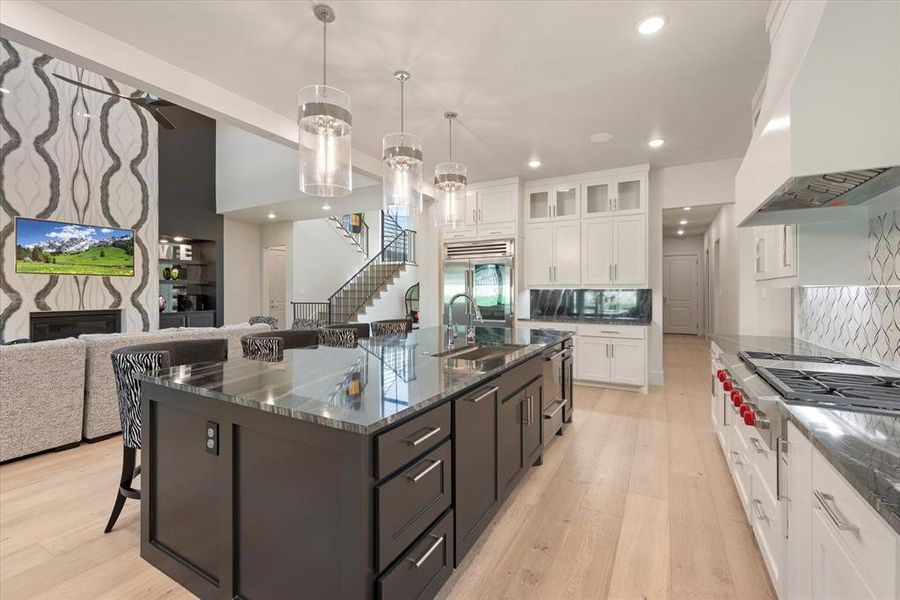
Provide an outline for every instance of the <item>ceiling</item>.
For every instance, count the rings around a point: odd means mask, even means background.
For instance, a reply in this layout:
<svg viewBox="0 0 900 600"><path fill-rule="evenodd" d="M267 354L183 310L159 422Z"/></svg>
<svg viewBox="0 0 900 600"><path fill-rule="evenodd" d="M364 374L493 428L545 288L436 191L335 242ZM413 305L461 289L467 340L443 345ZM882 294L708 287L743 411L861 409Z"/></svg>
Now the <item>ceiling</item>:
<svg viewBox="0 0 900 600"><path fill-rule="evenodd" d="M445 110L459 111L458 126L454 126L454 158L467 164L472 182L510 176L534 179L642 163L657 167L693 163L743 155L750 136L750 102L769 57L763 23L767 2L683 2L499 2L495 1L371 2L332 2L338 18L328 29L328 83L349 92L353 101L353 147L372 156L381 156L381 136L399 129L399 84L391 78L395 69L407 69L413 76L407 87L406 130L422 136L428 174L436 163L447 159L447 127L442 115ZM312 3L227 0L164 2L153 1L46 0L45 5L293 119L298 86L321 82L321 25L312 17ZM656 36L641 37L634 28L639 19L654 12L667 14L669 24ZM603 130L616 136L606 144L593 144L588 137ZM666 139L664 147L650 150L645 143L654 136ZM525 163L539 157L543 166L532 171Z"/></svg>
<svg viewBox="0 0 900 600"><path fill-rule="evenodd" d="M680 229L684 231L684 236L702 235L715 218L723 205L708 205L704 206L693 206L687 211L682 207L663 210L663 237L679 237L676 232ZM679 223L683 220L689 221L684 226Z"/></svg>

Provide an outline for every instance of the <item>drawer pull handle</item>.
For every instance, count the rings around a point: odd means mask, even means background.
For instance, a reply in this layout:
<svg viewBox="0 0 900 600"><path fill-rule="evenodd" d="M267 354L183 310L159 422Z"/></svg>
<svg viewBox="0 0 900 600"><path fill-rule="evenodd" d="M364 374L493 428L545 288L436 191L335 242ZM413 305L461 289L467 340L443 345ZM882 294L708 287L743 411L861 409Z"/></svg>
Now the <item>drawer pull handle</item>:
<svg viewBox="0 0 900 600"><path fill-rule="evenodd" d="M761 442L758 438L750 437L750 441L754 447L757 453L765 455L767 453L765 448L762 447Z"/></svg>
<svg viewBox="0 0 900 600"><path fill-rule="evenodd" d="M567 400L562 399L557 401L558 403L556 408L551 412L544 414L544 419L550 420L554 418L565 405Z"/></svg>
<svg viewBox="0 0 900 600"><path fill-rule="evenodd" d="M417 446L427 440L441 431L441 427L437 426L429 427L429 431L423 435L415 439L407 438L405 441L408 445Z"/></svg>
<svg viewBox="0 0 900 600"><path fill-rule="evenodd" d="M763 509L762 502L758 499L754 499L754 511L758 519L765 521L769 520L768 516L765 513Z"/></svg>
<svg viewBox="0 0 900 600"><path fill-rule="evenodd" d="M425 562L444 542L444 537L443 535L439 537L432 535L428 536L436 540L419 559L414 559L411 557L407 559L417 568L420 568Z"/></svg>
<svg viewBox="0 0 900 600"><path fill-rule="evenodd" d="M427 474L441 465L443 461L439 459L428 459L431 460L431 464L415 476L407 475L407 478L412 482L417 482L424 478Z"/></svg>
<svg viewBox="0 0 900 600"><path fill-rule="evenodd" d="M601 333L608 334L618 335L620 333L619 331L601 330L600 331Z"/></svg>
<svg viewBox="0 0 900 600"><path fill-rule="evenodd" d="M466 398L466 400L473 403L477 403L486 398L492 395L498 391L498 387L491 387L483 393L476 397L472 398Z"/></svg>
<svg viewBox="0 0 900 600"><path fill-rule="evenodd" d="M860 529L855 525L846 521L841 513L837 508L835 504L833 495L815 490L813 494L825 512L831 519L839 530L848 531L858 533Z"/></svg>
<svg viewBox="0 0 900 600"><path fill-rule="evenodd" d="M733 463L737 465L743 465L743 464L739 459L739 455L736 451L732 451L731 454Z"/></svg>
<svg viewBox="0 0 900 600"><path fill-rule="evenodd" d="M559 357L563 355L567 352L567 349L565 349L557 352L545 358L545 361L552 361Z"/></svg>

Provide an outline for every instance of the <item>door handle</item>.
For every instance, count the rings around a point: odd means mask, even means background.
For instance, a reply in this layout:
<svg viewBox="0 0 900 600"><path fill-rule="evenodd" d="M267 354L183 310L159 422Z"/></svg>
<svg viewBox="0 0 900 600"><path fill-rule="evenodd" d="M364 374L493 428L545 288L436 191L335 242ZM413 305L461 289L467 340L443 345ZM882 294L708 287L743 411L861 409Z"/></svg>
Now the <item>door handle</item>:
<svg viewBox="0 0 900 600"><path fill-rule="evenodd" d="M423 478L430 472L435 469L443 463L443 461L439 459L428 459L432 462L430 465L414 476L407 475L407 479L414 483L419 481Z"/></svg>
<svg viewBox="0 0 900 600"><path fill-rule="evenodd" d="M419 559L407 558L416 568L420 568L425 562L444 542L444 536L438 537L430 534L430 537L436 540Z"/></svg>
<svg viewBox="0 0 900 600"><path fill-rule="evenodd" d="M441 427L437 426L427 428L430 430L425 434L416 439L412 439L408 438L404 440L407 444L412 446L416 446L424 442L441 431Z"/></svg>
<svg viewBox="0 0 900 600"><path fill-rule="evenodd" d="M477 403L486 398L492 395L498 391L498 387L491 387L486 391L478 396L474 398L466 398L466 400L473 403Z"/></svg>

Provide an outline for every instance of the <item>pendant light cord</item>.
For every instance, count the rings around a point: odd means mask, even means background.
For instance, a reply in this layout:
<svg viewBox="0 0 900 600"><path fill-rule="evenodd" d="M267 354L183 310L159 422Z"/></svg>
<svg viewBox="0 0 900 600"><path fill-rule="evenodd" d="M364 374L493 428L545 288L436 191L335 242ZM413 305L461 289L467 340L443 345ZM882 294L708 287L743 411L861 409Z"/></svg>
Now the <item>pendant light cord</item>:
<svg viewBox="0 0 900 600"><path fill-rule="evenodd" d="M323 86L327 85L326 67L327 65L327 21L323 21Z"/></svg>
<svg viewBox="0 0 900 600"><path fill-rule="evenodd" d="M400 129L401 135L404 131L404 116L405 102L404 87L405 81L401 80L400 82L401 88L401 106L400 125L401 125Z"/></svg>
<svg viewBox="0 0 900 600"><path fill-rule="evenodd" d="M452 162L452 124L453 120L451 117L448 121L449 130L448 141L448 148L449 162Z"/></svg>

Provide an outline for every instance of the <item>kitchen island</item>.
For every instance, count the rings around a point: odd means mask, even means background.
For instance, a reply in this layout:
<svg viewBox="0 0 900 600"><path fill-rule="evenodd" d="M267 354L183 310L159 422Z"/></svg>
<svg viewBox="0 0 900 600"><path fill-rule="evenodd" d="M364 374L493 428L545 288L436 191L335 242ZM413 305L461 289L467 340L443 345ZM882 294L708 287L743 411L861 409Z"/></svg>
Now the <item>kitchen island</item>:
<svg viewBox="0 0 900 600"><path fill-rule="evenodd" d="M433 596L478 538L527 469L542 460L545 435L562 432L564 421L571 420L571 382L561 381L566 370L548 370L559 355L571 352L571 332L480 327L468 345L462 328L450 349L444 328L421 329L410 334L360 340L358 348L308 348L287 350L279 363L234 358L225 362L183 366L145 377L142 387L143 424L141 531L141 556L201 598L396 598Z"/></svg>

